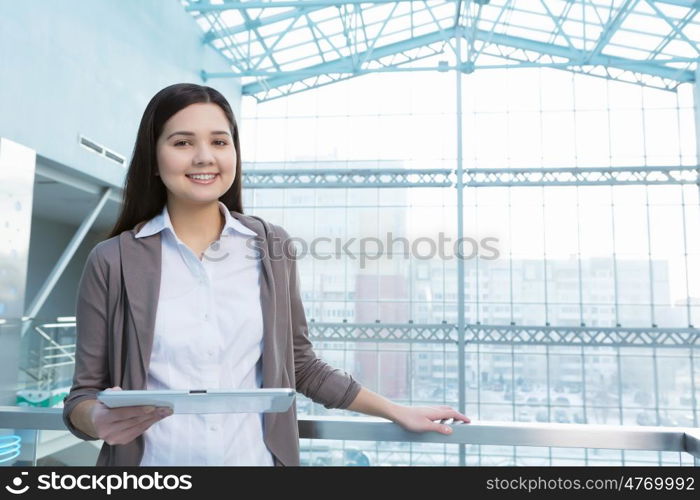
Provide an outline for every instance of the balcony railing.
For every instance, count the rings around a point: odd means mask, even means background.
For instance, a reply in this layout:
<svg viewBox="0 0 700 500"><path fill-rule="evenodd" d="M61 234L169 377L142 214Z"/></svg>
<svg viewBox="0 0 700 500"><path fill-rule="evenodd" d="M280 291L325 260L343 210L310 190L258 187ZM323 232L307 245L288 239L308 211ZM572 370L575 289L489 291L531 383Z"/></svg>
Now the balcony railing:
<svg viewBox="0 0 700 500"><path fill-rule="evenodd" d="M696 466L700 465L700 429L692 428L619 426L574 424L495 422L473 422L469 424L453 425L452 435L445 435L434 432L416 433L406 431L398 425L385 419L370 417L311 416L299 418L299 430L301 439L368 441L386 442L435 443L453 445L500 445L515 446L656 451L661 452L676 452L693 461ZM6 429L19 434L40 430L67 432L61 417L62 409L0 406L0 429ZM36 465L36 450L24 458L23 465ZM66 434L72 444L80 442L70 434Z"/></svg>

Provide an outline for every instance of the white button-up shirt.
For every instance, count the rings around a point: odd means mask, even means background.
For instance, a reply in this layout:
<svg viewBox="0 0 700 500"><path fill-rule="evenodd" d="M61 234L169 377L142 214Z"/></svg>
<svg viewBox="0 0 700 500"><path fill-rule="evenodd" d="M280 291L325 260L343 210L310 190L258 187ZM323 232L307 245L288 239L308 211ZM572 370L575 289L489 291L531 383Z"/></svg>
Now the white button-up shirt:
<svg viewBox="0 0 700 500"><path fill-rule="evenodd" d="M166 206L161 213L146 223L135 237L139 238L161 232L162 263L160 291L155 323L154 339L146 389L252 389L262 387L263 320L260 299L260 262L255 246L247 244L248 239L257 235L232 217L224 203L218 202L226 223L220 238L205 251L201 259L176 236ZM231 414L174 414L154 424L144 433L145 449L141 465L167 466L208 465L274 465L273 458L263 440L263 413L235 413Z"/></svg>

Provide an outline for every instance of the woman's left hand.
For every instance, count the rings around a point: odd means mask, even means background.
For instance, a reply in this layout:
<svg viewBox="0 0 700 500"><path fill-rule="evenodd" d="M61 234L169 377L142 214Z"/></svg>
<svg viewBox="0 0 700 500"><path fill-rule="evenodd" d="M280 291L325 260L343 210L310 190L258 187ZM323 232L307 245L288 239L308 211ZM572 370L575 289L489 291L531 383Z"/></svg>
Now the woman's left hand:
<svg viewBox="0 0 700 500"><path fill-rule="evenodd" d="M438 406L434 406L414 407L399 405L394 414L393 421L407 430L415 432L435 431L444 434L449 434L453 431L449 424L441 424L435 421L451 418L455 421L460 420L467 424L471 422L469 418L450 407L442 405Z"/></svg>

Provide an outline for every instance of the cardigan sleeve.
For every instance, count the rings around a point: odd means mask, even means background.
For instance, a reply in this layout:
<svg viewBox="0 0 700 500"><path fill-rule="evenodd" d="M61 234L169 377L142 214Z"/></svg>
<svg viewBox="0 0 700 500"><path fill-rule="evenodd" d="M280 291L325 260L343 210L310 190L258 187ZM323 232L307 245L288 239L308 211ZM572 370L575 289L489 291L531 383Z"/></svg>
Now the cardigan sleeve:
<svg viewBox="0 0 700 500"><path fill-rule="evenodd" d="M345 409L350 405L360 391L362 386L348 373L339 369L332 367L316 356L311 342L308 335L308 327L300 292L300 283L296 260L296 252L289 239L288 233L279 226L275 226L283 245L287 248L283 257L287 263L289 278L289 291L293 341L296 390L328 409L334 408Z"/></svg>
<svg viewBox="0 0 700 500"><path fill-rule="evenodd" d="M96 399L96 394L109 387L109 370L107 346L107 309L108 293L105 275L104 259L100 257L97 245L89 254L79 283L76 310L76 331L75 370L71 389L68 395L64 398L63 421L68 430L77 437L84 440L98 440L78 429L70 422L70 414L78 403L90 399Z"/></svg>

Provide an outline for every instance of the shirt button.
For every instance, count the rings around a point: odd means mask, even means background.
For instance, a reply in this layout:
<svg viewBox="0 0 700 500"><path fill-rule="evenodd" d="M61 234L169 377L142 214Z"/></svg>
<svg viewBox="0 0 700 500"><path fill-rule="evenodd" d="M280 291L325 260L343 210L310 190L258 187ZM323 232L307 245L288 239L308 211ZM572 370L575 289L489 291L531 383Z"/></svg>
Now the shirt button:
<svg viewBox="0 0 700 500"><path fill-rule="evenodd" d="M210 430L214 432L218 430L217 426L213 425L211 427L210 425Z"/></svg>
<svg viewBox="0 0 700 500"><path fill-rule="evenodd" d="M208 321L209 319L209 315L205 313L204 316L204 321Z"/></svg>
<svg viewBox="0 0 700 500"><path fill-rule="evenodd" d="M212 349L208 350L207 352L210 357L214 355L214 350Z"/></svg>

